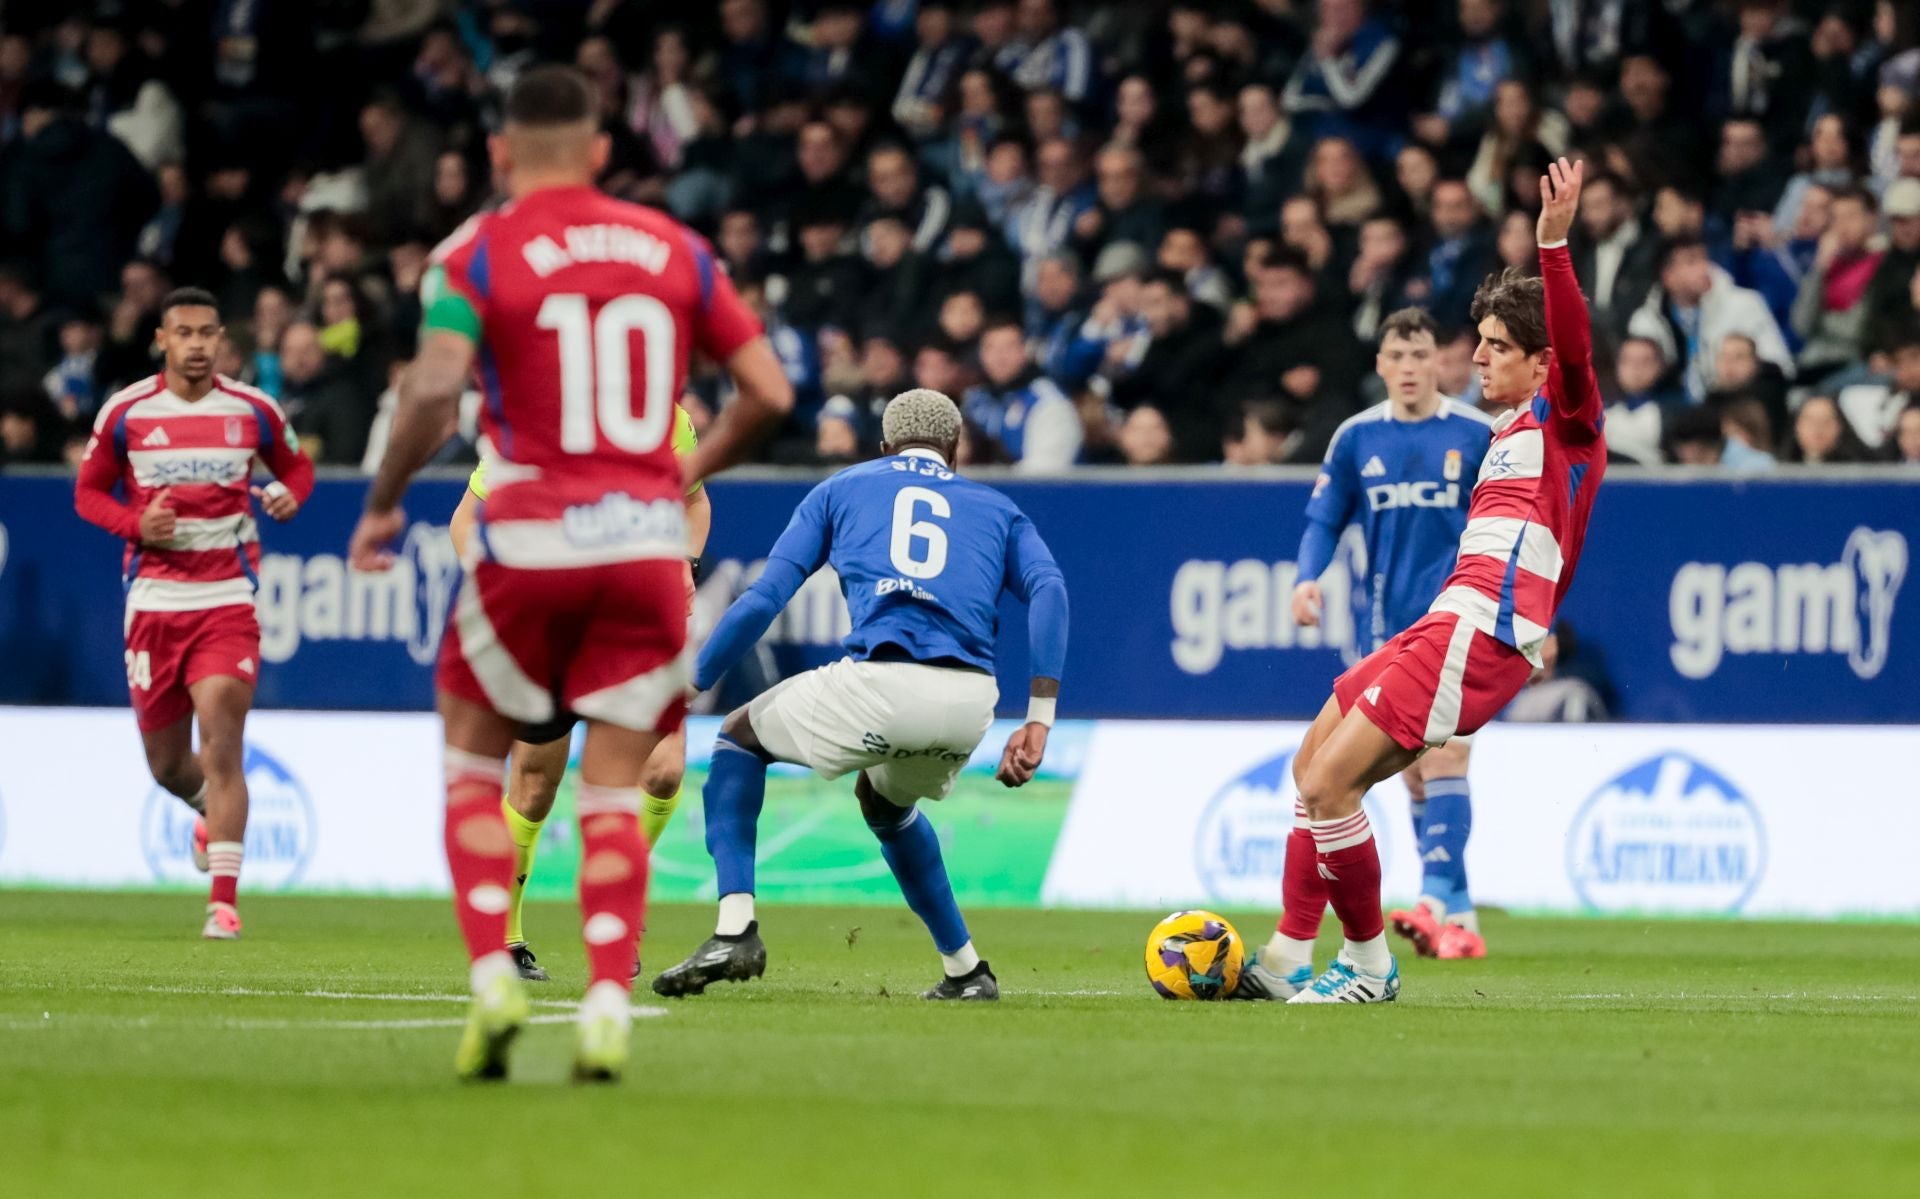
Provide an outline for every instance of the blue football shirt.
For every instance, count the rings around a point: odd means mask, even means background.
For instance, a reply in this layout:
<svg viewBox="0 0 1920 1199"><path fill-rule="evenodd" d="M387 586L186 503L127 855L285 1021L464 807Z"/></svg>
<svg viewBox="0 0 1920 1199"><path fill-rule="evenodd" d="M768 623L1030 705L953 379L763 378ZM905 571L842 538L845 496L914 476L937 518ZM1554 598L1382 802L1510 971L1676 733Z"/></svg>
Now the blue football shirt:
<svg viewBox="0 0 1920 1199"><path fill-rule="evenodd" d="M1396 420L1390 400L1376 405L1342 423L1332 440L1307 509L1309 524L1300 549L1299 576L1302 581L1317 579L1330 560L1335 542L1349 524L1358 523L1364 534L1367 568L1355 587L1360 649L1368 652L1423 617L1453 568L1466 522L1471 490L1491 441L1492 418L1459 401L1443 398L1435 415L1419 421Z"/></svg>

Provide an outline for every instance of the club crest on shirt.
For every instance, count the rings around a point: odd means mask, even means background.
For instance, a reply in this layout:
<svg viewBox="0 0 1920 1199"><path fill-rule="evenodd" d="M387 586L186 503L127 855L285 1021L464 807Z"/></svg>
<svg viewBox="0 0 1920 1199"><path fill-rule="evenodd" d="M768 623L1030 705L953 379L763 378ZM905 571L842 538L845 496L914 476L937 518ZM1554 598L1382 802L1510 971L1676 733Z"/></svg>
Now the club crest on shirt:
<svg viewBox="0 0 1920 1199"><path fill-rule="evenodd" d="M224 423L224 434L226 445L238 447L243 443L244 433L244 426L239 417L227 417Z"/></svg>
<svg viewBox="0 0 1920 1199"><path fill-rule="evenodd" d="M1448 482L1456 481L1461 477L1463 460L1461 452L1456 449L1451 449L1446 452L1443 463L1443 476Z"/></svg>

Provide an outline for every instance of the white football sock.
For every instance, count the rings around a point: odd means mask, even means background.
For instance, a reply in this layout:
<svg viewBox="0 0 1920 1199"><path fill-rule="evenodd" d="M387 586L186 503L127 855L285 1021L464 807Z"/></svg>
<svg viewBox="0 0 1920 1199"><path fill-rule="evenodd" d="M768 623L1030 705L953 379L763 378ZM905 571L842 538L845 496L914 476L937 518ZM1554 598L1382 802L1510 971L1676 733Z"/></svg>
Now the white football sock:
<svg viewBox="0 0 1920 1199"><path fill-rule="evenodd" d="M977 967L982 960L970 940L952 953L941 953L944 970L948 977L958 978L967 974Z"/></svg>
<svg viewBox="0 0 1920 1199"><path fill-rule="evenodd" d="M203 779L202 785L192 796L183 798L183 802L203 817L206 813L209 783Z"/></svg>
<svg viewBox="0 0 1920 1199"><path fill-rule="evenodd" d="M629 992L617 982L610 980L601 980L588 988L578 1010L578 1021L584 1024L603 1014L626 1015L630 1004Z"/></svg>
<svg viewBox="0 0 1920 1199"><path fill-rule="evenodd" d="M1416 906L1425 906L1436 921L1444 921L1448 914L1448 906L1445 902L1430 894L1422 894L1418 900Z"/></svg>
<svg viewBox="0 0 1920 1199"><path fill-rule="evenodd" d="M1391 956L1385 936L1384 932L1368 940L1358 942L1348 939L1340 955L1361 972L1377 977L1385 977L1390 970Z"/></svg>
<svg viewBox="0 0 1920 1199"><path fill-rule="evenodd" d="M1480 931L1477 918L1477 910L1472 909L1451 913L1446 916L1446 923L1458 925L1477 935Z"/></svg>
<svg viewBox="0 0 1920 1199"><path fill-rule="evenodd" d="M716 936L737 936L745 933L755 918L753 893L734 893L720 897Z"/></svg>
<svg viewBox="0 0 1920 1199"><path fill-rule="evenodd" d="M1259 965L1269 973L1284 977L1303 966L1311 968L1315 943L1314 939L1298 939L1285 936L1276 930L1261 953Z"/></svg>

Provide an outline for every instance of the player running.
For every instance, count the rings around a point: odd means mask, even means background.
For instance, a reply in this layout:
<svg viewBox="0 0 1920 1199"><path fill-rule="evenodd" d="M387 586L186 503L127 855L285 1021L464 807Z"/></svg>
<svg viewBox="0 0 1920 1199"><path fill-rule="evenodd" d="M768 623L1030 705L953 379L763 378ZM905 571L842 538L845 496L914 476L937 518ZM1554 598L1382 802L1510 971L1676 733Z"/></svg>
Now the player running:
<svg viewBox="0 0 1920 1199"><path fill-rule="evenodd" d="M1366 568L1361 643L1370 653L1422 617L1452 571L1467 517L1467 495L1480 469L1491 435L1492 418L1439 392L1437 327L1425 312L1413 307L1392 313L1383 323L1375 369L1387 386L1390 398L1345 421L1331 443L1307 508L1308 524L1297 553L1300 580L1291 599L1294 619L1305 627L1319 624L1323 597L1317 580L1331 561L1341 532L1356 519L1364 531ZM1429 752L1404 771L1425 871L1422 899L1411 912L1393 912L1394 926L1410 935L1421 954L1453 958L1485 956L1465 882L1464 850L1472 821L1467 776L1469 739L1460 736ZM1284 876L1285 913L1259 964L1269 989L1296 991L1311 980L1314 942L1326 903L1326 884L1315 867L1304 807L1296 801L1297 853L1290 854Z"/></svg>
<svg viewBox="0 0 1920 1199"><path fill-rule="evenodd" d="M131 700L154 781L193 808L195 865L211 875L203 938L234 941L242 935L237 899L249 802L244 766L244 728L258 676L260 631L253 602L261 549L248 493L278 522L290 519L313 489L314 471L278 404L265 393L213 372L213 356L223 334L216 298L199 288L181 288L164 298L156 341L165 359L161 373L116 393L99 411L78 472L74 504L82 518L129 542L124 556L126 665ZM263 487L249 485L256 458L277 477ZM192 721L198 718L200 751L193 750ZM124 486L125 502L114 498L115 485Z"/></svg>
<svg viewBox="0 0 1920 1199"><path fill-rule="evenodd" d="M1456 568L1426 615L1341 676L1294 758L1294 776L1308 825L1293 832L1287 858L1304 858L1309 837L1318 874L1346 935L1345 945L1329 969L1301 990L1287 974L1262 968L1243 971L1242 996L1300 1003L1368 1003L1394 1000L1401 989L1397 964L1384 939L1378 851L1362 800L1369 787L1412 765L1422 753L1485 725L1526 683L1574 572L1606 459L1601 402L1592 367L1588 318L1565 245L1581 191L1583 167L1561 158L1542 180L1543 208L1537 224L1542 280L1508 271L1483 283L1472 306L1480 337L1474 358L1487 402L1509 409L1499 418L1473 494Z"/></svg>
<svg viewBox="0 0 1920 1199"><path fill-rule="evenodd" d="M1065 580L1036 528L1006 496L952 472L962 427L958 407L942 393L916 388L891 399L882 417L884 458L842 471L810 491L773 548L761 577L730 608L701 652L695 672L695 688L709 689L755 644L809 576L826 563L836 570L853 619L844 660L783 681L725 719L703 795L707 846L716 863L720 901L716 933L684 961L655 978L652 989L665 997L698 994L713 982L758 977L767 959L754 914L755 846L768 766L773 760L804 765L829 781L858 770L855 796L910 907L927 926L943 963L943 977L923 998L941 1000L997 1000L997 980L975 950L949 884L936 833L915 804L945 798L992 721L998 695L994 672L998 601L1003 589L1027 603L1032 672L1027 720L1007 741L996 777L1009 788L1030 782L1042 760L1054 716L1067 643L1068 613Z"/></svg>
<svg viewBox="0 0 1920 1199"><path fill-rule="evenodd" d="M507 919L507 947L523 980L548 981L549 977L530 948L523 927L524 898L540 832L554 804L568 764L572 732L579 720L573 713L562 711L550 722L522 727L511 754L507 791L502 800L502 811L515 847L515 867ZM665 737L649 758L641 780L641 830L649 846L655 845L679 804L686 763L684 727ZM449 532L457 552L464 558L475 529L480 509L489 495L485 460L472 471L467 489L451 518ZM703 553L711 528L711 503L702 483L696 482L686 493L688 544L687 596L690 611L694 596L693 565ZM672 443L675 454L684 460L697 448L697 434L684 408L676 407Z"/></svg>
<svg viewBox="0 0 1920 1199"><path fill-rule="evenodd" d="M573 68L549 66L523 72L508 95L504 129L488 146L511 202L468 223L435 251L423 296L425 315L419 355L404 377L391 440L349 548L355 569L386 569L406 519L398 506L409 481L443 439L477 364L486 394L483 425L497 452L436 677L446 745L445 845L475 996L455 1064L463 1078L504 1078L509 1047L529 1015L524 985L504 944L515 851L500 803L506 760L519 728L572 710L587 721L576 795L583 853L579 885L591 982L579 1011L575 1079L617 1078L627 1058L633 952L644 911L648 856L633 797L651 753L683 720L687 679L684 487L741 457L751 439L791 408L791 391L760 329L702 240L662 213L611 199L591 187L610 156L588 80ZM669 441L692 350L726 364L740 392L690 462L678 462Z"/></svg>

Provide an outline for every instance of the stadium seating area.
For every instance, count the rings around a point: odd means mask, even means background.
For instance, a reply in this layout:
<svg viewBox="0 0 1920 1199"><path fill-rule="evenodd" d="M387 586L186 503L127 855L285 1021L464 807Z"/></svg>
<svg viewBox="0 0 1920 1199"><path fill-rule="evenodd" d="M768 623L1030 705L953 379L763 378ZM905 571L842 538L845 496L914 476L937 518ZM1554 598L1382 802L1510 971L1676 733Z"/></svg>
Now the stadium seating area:
<svg viewBox="0 0 1920 1199"><path fill-rule="evenodd" d="M169 0L5 6L0 41L0 463L71 459L101 398L150 370L156 302L173 284L204 284L221 298L231 337L220 368L277 394L322 462L355 468L376 461L419 315L414 292L431 246L489 199L486 145L505 85L530 62L571 59L599 83L613 152L603 187L670 210L710 237L767 324L801 401L771 460L838 464L875 452L878 405L913 380L963 397L976 462L1007 460L991 433L1009 406L1073 405L1080 436L1027 445L1023 465L1315 462L1341 421L1369 400L1373 330L1397 306L1424 304L1443 324L1444 388L1472 397L1470 297L1488 271L1531 265L1538 176L1550 155L1583 155L1592 173L1573 252L1593 307L1615 455L1624 460L1768 469L1779 463L1920 462L1920 7L1891 0L1165 0L1097 4L1060 0L732 0L674 7L637 0L366 0L294 5ZM710 368L687 403L699 421L727 399ZM443 456L457 462L476 453L471 428Z"/></svg>

